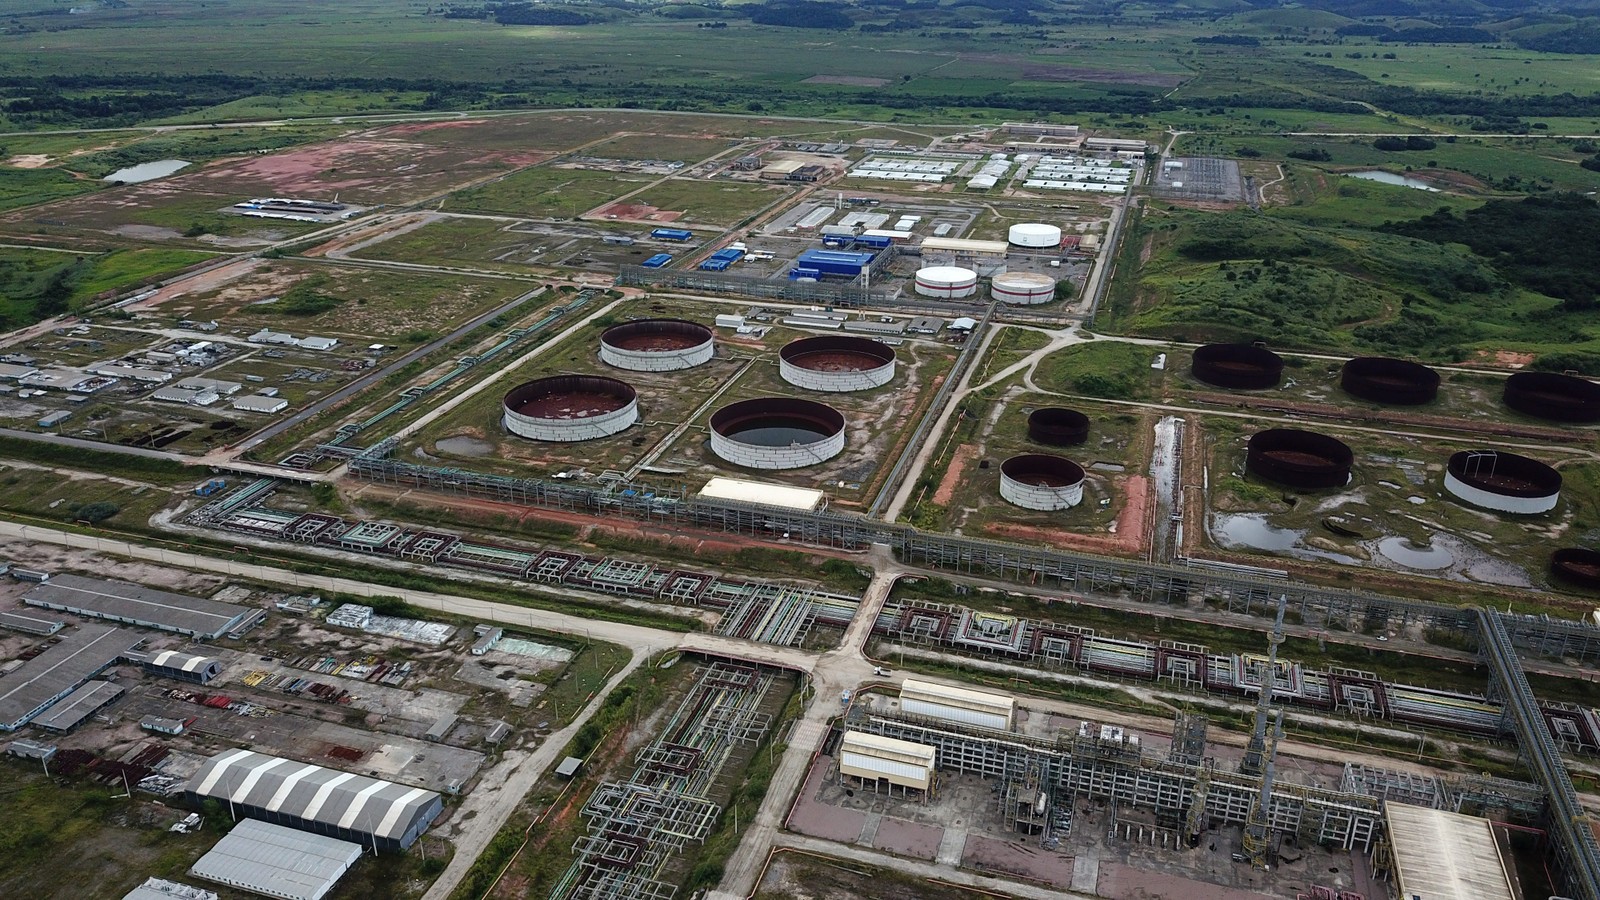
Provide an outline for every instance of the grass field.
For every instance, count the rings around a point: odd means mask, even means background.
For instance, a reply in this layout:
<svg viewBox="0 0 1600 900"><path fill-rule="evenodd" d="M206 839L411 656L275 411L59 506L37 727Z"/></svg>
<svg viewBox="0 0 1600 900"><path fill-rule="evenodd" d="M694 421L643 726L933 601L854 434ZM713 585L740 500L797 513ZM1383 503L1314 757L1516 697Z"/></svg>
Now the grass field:
<svg viewBox="0 0 1600 900"><path fill-rule="evenodd" d="M133 249L77 254L53 251L6 247L0 249L0 325L18 327L56 313L80 309L101 296L155 281L212 258L211 254L185 250Z"/></svg>
<svg viewBox="0 0 1600 900"><path fill-rule="evenodd" d="M541 166L516 173L488 184L459 191L451 195L442 205L446 210L485 213L528 218L574 218L620 195L645 186L655 179L639 176L620 176L615 173L593 170Z"/></svg>

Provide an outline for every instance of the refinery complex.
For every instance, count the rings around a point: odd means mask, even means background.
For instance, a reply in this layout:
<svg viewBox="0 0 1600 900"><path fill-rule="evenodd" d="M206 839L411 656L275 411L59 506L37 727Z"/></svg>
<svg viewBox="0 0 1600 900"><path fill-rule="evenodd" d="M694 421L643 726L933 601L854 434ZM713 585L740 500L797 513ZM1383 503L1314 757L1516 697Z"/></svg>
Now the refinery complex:
<svg viewBox="0 0 1600 900"><path fill-rule="evenodd" d="M0 520L0 716L7 774L50 790L114 789L176 863L119 873L115 897L523 897L594 900L846 896L795 881L796 859L944 896L1372 900L1600 900L1600 630L1594 612L1600 562L1583 523L1600 498L1584 470L1600 418L1600 385L1577 375L1310 353L1265 342L1157 340L1101 332L1096 320L1138 247L1123 241L1128 218L1152 203L1259 205L1261 189L1230 159L1186 156L1105 130L1050 123L827 131L818 122L619 116L568 142L453 181L448 165L391 197L208 176L218 213L289 232L0 340L0 430L22 453L1 472L53 512ZM373 125L360 141L438 142L464 160L570 120L534 114ZM113 459L105 484L52 472Z"/></svg>

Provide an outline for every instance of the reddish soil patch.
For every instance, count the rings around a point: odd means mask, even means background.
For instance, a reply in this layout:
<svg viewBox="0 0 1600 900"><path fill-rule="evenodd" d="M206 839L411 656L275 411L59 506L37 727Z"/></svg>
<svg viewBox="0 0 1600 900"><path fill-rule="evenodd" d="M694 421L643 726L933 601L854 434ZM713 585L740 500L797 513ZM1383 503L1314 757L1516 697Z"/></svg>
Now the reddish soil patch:
<svg viewBox="0 0 1600 900"><path fill-rule="evenodd" d="M159 289L151 296L127 307L130 312L152 309L167 301L183 295L203 293L216 289L229 282L247 275L263 267L265 263L258 259L244 259L211 269L198 275L183 279Z"/></svg>
<svg viewBox="0 0 1600 900"><path fill-rule="evenodd" d="M1474 365L1484 365L1512 369L1521 369L1532 363L1535 358L1535 354L1500 350L1502 351L1478 351L1470 361Z"/></svg>
<svg viewBox="0 0 1600 900"><path fill-rule="evenodd" d="M871 87L880 87L889 83L889 79L861 76L835 75L816 75L803 80L802 83L821 84L832 84Z"/></svg>
<svg viewBox="0 0 1600 900"><path fill-rule="evenodd" d="M585 217L600 217L623 220L653 222L674 222L685 214L681 211L664 211L646 204L615 203L588 213Z"/></svg>
<svg viewBox="0 0 1600 900"><path fill-rule="evenodd" d="M1113 535L1085 534L1057 529L1011 523L990 523L984 530L1009 538L1040 545L1127 556L1142 555L1147 546L1146 525L1149 519L1147 508L1151 501L1148 477L1141 475L1131 475L1115 482L1126 499L1117 517L1117 532Z"/></svg>
<svg viewBox="0 0 1600 900"><path fill-rule="evenodd" d="M963 445L956 450L933 497L934 505L948 506L960 481L965 468L977 454L977 448L971 445Z"/></svg>

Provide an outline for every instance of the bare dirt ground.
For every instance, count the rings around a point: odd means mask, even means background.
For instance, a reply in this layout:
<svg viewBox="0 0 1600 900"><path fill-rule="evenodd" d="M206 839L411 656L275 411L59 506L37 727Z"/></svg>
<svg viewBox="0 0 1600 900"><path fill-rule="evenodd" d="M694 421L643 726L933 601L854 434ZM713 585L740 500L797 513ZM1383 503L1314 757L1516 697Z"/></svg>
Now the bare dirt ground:
<svg viewBox="0 0 1600 900"><path fill-rule="evenodd" d="M1244 887L1226 887L1179 876L1137 869L1120 863L1104 862L1100 867L1095 893L1109 900L1148 900L1152 898L1182 898L1186 900L1274 900L1275 895L1250 890ZM1253 880L1258 876L1252 874L1245 876Z"/></svg>
<svg viewBox="0 0 1600 900"><path fill-rule="evenodd" d="M801 83L820 84L830 84L871 87L880 87L889 83L889 79L863 76L835 75L818 74L805 79Z"/></svg>
<svg viewBox="0 0 1600 900"><path fill-rule="evenodd" d="M600 218L609 220L651 222L675 222L685 214L681 211L665 211L646 204L630 203L615 203L597 209L585 214L583 218Z"/></svg>
<svg viewBox="0 0 1600 900"><path fill-rule="evenodd" d="M10 167L21 169L34 169L46 167L52 160L50 156L43 154L22 154L10 157L6 162Z"/></svg>
<svg viewBox="0 0 1600 900"><path fill-rule="evenodd" d="M1032 880L1063 886L1071 884L1073 869L1073 858L1069 855L1025 847L1020 841L1006 841L969 833L965 846L962 863L965 867L980 871L1020 876Z"/></svg>
<svg viewBox="0 0 1600 900"><path fill-rule="evenodd" d="M952 500L967 465L977 456L978 448L973 445L963 445L956 450L933 497L933 504L941 506L948 506Z"/></svg>
<svg viewBox="0 0 1600 900"><path fill-rule="evenodd" d="M154 309L169 300L185 294L216 290L229 282L254 272L265 264L261 259L242 259L184 279L160 289L149 297L125 308L129 313Z"/></svg>
<svg viewBox="0 0 1600 900"><path fill-rule="evenodd" d="M1116 521L1117 529L1114 535L1097 535L1011 523L997 522L988 524L985 530L1005 537L1057 547L1128 556L1142 554L1146 546L1147 525L1153 497L1149 489L1149 479L1142 475L1131 475L1116 479L1117 489L1126 499Z"/></svg>

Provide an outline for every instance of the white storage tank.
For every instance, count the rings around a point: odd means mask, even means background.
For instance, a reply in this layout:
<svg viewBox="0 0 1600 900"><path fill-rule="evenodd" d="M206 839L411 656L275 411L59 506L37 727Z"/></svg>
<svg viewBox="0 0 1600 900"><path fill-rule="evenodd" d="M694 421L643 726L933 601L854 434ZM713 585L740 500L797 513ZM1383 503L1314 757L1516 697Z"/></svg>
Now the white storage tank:
<svg viewBox="0 0 1600 900"><path fill-rule="evenodd" d="M953 266L934 266L921 269L917 272L915 285L917 293L923 296L941 299L958 299L970 297L977 293L978 274L970 269Z"/></svg>
<svg viewBox="0 0 1600 900"><path fill-rule="evenodd" d="M1005 303L1023 305L1033 305L1047 303L1055 298L1056 280L1046 275L1023 272L996 275L992 280L990 293L993 299Z"/></svg>
<svg viewBox="0 0 1600 900"><path fill-rule="evenodd" d="M1052 248L1060 246L1062 237L1061 229L1054 225L1035 223L1025 223L1011 226L1008 232L1008 241L1014 246L1030 248Z"/></svg>
<svg viewBox="0 0 1600 900"><path fill-rule="evenodd" d="M1009 458L1001 464L1000 494L1006 501L1023 508L1040 511L1054 511L1068 509L1077 505L1082 501L1085 472L1079 465L1060 457L1042 454L1027 454Z"/></svg>

